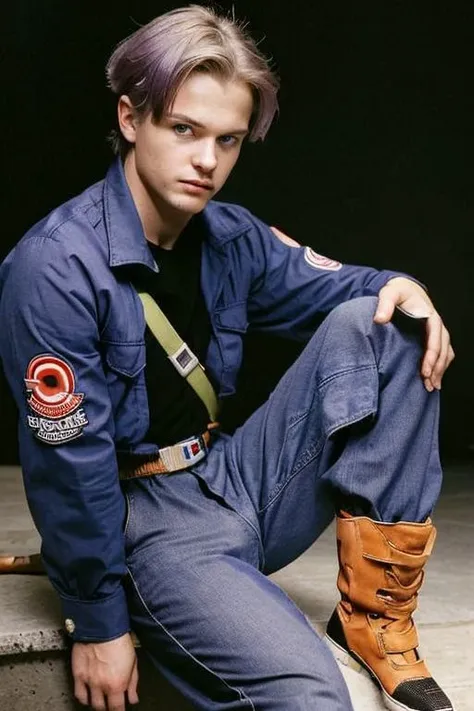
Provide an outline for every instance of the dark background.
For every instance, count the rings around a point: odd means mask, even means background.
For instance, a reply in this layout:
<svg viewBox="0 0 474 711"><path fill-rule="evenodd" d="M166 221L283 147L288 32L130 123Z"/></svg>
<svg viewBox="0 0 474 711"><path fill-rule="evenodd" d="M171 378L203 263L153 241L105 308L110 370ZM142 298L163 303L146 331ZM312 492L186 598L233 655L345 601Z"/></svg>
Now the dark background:
<svg viewBox="0 0 474 711"><path fill-rule="evenodd" d="M222 1L219 6L248 21L263 51L271 56L282 81L281 112L265 143L246 146L237 169L219 197L244 204L262 218L324 254L347 262L408 271L425 283L450 330L458 357L444 380L441 431L442 454L446 457L470 456L474 442L473 327L474 280L472 227L474 214L471 183L473 107L472 88L473 4L385 0L377 2L314 2L294 0L285 4L262 0ZM128 1L18 0L2 8L1 74L2 198L0 257L4 257L29 226L60 203L102 177L112 156L105 138L114 123L115 103L105 86L104 65L116 42L157 15L185 3L138 0ZM296 352L292 346L252 337L249 341L242 381L243 397L234 404L228 419L236 421L254 407ZM15 409L3 379L0 383L1 425L0 464L17 461Z"/></svg>

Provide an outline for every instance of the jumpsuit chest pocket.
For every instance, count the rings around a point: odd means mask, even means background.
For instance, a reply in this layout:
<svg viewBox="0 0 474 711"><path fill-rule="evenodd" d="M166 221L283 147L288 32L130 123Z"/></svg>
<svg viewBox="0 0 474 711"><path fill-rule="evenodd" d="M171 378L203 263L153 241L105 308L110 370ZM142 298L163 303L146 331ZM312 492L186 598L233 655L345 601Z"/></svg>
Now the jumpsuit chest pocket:
<svg viewBox="0 0 474 711"><path fill-rule="evenodd" d="M216 322L221 329L225 331L234 331L238 333L245 333L248 327L247 308L246 302L242 302L217 310L215 314Z"/></svg>
<svg viewBox="0 0 474 711"><path fill-rule="evenodd" d="M248 327L247 306L246 302L242 302L217 310L215 314L216 331L218 338L223 363L221 395L229 395L235 392L235 386L238 373L242 362L243 354L243 336L246 332Z"/></svg>
<svg viewBox="0 0 474 711"><path fill-rule="evenodd" d="M146 355L145 342L104 342L104 366L115 422L116 444L121 447L133 445L142 441L148 429L149 423L148 403L145 378Z"/></svg>
<svg viewBox="0 0 474 711"><path fill-rule="evenodd" d="M105 359L108 367L117 374L132 379L136 378L145 368L146 360L145 341L137 343L136 342L130 343L105 343Z"/></svg>

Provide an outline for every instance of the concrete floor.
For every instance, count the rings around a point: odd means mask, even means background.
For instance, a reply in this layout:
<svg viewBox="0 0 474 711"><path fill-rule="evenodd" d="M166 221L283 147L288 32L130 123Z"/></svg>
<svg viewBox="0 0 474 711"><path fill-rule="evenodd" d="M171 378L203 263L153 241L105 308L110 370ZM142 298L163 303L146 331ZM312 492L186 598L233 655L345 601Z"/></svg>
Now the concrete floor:
<svg viewBox="0 0 474 711"><path fill-rule="evenodd" d="M438 540L427 570L426 581L421 593L419 609L416 615L423 651L433 674L451 698L457 711L470 711L474 706L474 467L470 464L454 465L447 467L443 492L434 518L438 529ZM55 595L46 578L3 576L0 580L0 656L20 652L40 652L63 648L63 639L60 633L61 616ZM338 598L335 583L337 572L333 528L331 527L314 546L296 561L273 577L295 601L317 628L322 629ZM0 503L0 553L26 553L38 551L39 541L26 507L19 470L13 467L2 467L0 471L2 497ZM343 668L356 711L378 711L383 708L377 691L370 682L352 670Z"/></svg>

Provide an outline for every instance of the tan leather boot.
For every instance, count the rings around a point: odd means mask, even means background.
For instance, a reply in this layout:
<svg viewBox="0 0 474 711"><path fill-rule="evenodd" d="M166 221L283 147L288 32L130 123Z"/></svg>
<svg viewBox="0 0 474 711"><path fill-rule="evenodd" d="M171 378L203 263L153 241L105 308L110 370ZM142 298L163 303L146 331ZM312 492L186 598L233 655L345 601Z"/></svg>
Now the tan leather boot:
<svg viewBox="0 0 474 711"><path fill-rule="evenodd" d="M380 686L386 707L398 711L454 711L452 704L433 678L417 651L418 637L412 614L417 605L417 595L423 580L423 568L432 550L436 531L430 520L423 523L381 523L365 517L352 517L342 513L337 522L337 535L340 570L338 580L341 599L328 624L326 639L338 659L359 671L366 670Z"/></svg>
<svg viewBox="0 0 474 711"><path fill-rule="evenodd" d="M34 554L29 556L0 556L0 574L45 574L45 571L43 567L40 554Z"/></svg>

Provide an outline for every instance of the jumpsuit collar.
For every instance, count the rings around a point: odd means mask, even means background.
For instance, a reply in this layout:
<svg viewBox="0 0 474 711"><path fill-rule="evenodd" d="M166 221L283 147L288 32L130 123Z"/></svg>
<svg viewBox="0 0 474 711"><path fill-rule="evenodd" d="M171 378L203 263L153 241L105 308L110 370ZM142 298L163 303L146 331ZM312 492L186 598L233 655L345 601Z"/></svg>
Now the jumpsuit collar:
<svg viewBox="0 0 474 711"><path fill-rule="evenodd" d="M159 270L148 246L139 215L125 177L123 165L121 159L117 157L111 165L105 178L103 190L105 223L107 238L109 246L109 264L111 268L135 264L143 265L155 272ZM214 250L221 251L231 235L227 226L213 219L214 205L212 200L199 216L204 220L205 230L205 240Z"/></svg>
<svg viewBox="0 0 474 711"><path fill-rule="evenodd" d="M111 165L106 176L103 189L105 224L107 237L109 245L109 264L111 268L135 264L141 264L158 273L158 269L147 243L140 218L126 180L121 159L117 158Z"/></svg>

